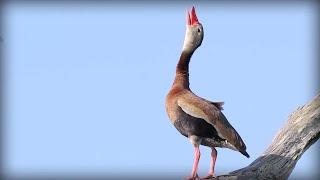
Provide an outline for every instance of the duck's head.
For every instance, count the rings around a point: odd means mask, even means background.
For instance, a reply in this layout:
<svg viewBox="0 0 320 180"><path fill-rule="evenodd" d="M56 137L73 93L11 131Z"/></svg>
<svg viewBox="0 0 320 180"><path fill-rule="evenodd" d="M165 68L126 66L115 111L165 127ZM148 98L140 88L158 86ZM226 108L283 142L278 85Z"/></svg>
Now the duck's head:
<svg viewBox="0 0 320 180"><path fill-rule="evenodd" d="M187 11L187 16L186 18L187 22L185 38L183 46L183 50L185 51L189 51L193 52L194 51L201 45L204 35L202 24L198 21L198 19L196 15L195 9L196 8L192 7L191 11Z"/></svg>

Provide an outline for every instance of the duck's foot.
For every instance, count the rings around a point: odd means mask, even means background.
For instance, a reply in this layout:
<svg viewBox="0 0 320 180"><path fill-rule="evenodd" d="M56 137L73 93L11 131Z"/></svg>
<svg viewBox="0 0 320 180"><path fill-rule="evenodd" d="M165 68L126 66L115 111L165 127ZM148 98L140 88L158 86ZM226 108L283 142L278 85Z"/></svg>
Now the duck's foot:
<svg viewBox="0 0 320 180"><path fill-rule="evenodd" d="M197 173L196 176L190 176L185 178L185 180L200 180L201 179L198 175Z"/></svg>
<svg viewBox="0 0 320 180"><path fill-rule="evenodd" d="M200 179L211 179L215 176L212 174L208 174L208 175Z"/></svg>

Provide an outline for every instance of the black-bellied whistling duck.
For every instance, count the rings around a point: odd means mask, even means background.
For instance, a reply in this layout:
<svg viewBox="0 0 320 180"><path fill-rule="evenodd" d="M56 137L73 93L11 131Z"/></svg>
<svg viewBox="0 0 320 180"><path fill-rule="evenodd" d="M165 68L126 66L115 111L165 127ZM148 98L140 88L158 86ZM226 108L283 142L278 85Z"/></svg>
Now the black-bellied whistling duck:
<svg viewBox="0 0 320 180"><path fill-rule="evenodd" d="M223 102L211 102L196 95L189 89L189 63L192 55L197 48L201 45L204 34L202 25L199 22L196 15L194 7L193 6L192 10L187 12L187 24L185 38L180 59L176 67L176 74L174 82L171 89L167 95L166 100L166 111L171 121L179 132L188 138L195 148L194 157L194 162L190 179L194 179L198 178L197 172L200 155L199 145L209 146L212 150L211 156L212 156L209 173L205 178L210 178L214 176L214 169L217 156L217 152L215 148L216 147L228 148L239 152L249 158L249 155L246 151L246 146L240 136L227 120L222 111Z"/></svg>

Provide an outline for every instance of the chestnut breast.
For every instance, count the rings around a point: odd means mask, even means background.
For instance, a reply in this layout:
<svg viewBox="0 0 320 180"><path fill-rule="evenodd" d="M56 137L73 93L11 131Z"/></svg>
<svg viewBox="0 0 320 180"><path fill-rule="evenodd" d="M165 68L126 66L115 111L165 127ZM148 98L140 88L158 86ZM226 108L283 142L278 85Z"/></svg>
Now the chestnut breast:
<svg viewBox="0 0 320 180"><path fill-rule="evenodd" d="M178 96L182 93L183 93L183 90L176 88L172 88L167 95L166 100L166 110L170 120L174 125L174 122L178 119L182 112L179 110L182 109L178 106L177 101Z"/></svg>

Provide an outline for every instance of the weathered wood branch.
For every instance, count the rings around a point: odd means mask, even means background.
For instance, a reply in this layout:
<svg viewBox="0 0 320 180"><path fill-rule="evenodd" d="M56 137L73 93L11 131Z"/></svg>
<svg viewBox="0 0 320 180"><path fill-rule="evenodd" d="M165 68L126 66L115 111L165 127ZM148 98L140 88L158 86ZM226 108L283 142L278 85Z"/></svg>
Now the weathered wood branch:
<svg viewBox="0 0 320 180"><path fill-rule="evenodd" d="M291 173L299 159L307 149L319 139L320 135L320 93L314 99L302 107L300 107L290 115L288 120L275 137L270 145L263 154L246 167L229 173L228 175L224 175L212 178L221 180L228 179L266 179L287 179Z"/></svg>

